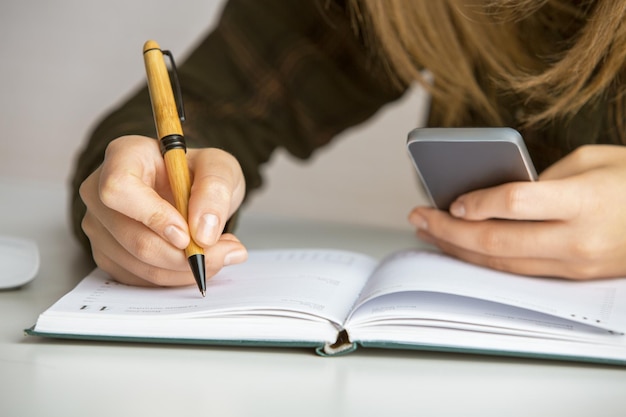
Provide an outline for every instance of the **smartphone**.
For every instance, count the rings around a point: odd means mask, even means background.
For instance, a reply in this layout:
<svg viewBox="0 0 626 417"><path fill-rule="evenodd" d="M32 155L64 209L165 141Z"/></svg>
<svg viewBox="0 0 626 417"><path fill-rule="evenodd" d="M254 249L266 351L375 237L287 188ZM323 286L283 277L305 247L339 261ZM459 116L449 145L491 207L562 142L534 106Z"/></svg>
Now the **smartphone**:
<svg viewBox="0 0 626 417"><path fill-rule="evenodd" d="M490 127L486 128L416 128L408 134L407 148L418 174L433 205L439 209L448 210L453 201L461 195L474 190L492 187L509 182L522 181L533 181L537 179L537 174L521 135L517 130L505 127Z"/></svg>

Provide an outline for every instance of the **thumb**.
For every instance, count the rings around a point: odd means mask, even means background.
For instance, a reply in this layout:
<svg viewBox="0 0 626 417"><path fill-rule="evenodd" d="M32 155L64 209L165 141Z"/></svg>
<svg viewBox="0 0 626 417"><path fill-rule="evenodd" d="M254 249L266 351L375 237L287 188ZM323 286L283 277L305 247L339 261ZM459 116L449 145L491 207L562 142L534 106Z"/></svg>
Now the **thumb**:
<svg viewBox="0 0 626 417"><path fill-rule="evenodd" d="M205 247L215 244L219 238L227 221L242 203L245 193L245 180L239 163L232 155L219 149L210 148L206 149L189 150L189 163L193 173L193 180L189 205L189 222L192 234L197 243Z"/></svg>

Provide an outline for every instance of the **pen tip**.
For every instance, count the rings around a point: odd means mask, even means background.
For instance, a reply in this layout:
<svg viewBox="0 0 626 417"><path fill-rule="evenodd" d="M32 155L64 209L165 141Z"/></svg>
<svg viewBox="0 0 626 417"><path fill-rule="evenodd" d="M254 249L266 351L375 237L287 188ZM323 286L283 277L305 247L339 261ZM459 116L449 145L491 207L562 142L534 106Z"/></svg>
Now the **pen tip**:
<svg viewBox="0 0 626 417"><path fill-rule="evenodd" d="M196 282L201 293L204 298L206 291L206 287L205 264L205 259L204 255L200 254L194 254L188 258L189 263Z"/></svg>

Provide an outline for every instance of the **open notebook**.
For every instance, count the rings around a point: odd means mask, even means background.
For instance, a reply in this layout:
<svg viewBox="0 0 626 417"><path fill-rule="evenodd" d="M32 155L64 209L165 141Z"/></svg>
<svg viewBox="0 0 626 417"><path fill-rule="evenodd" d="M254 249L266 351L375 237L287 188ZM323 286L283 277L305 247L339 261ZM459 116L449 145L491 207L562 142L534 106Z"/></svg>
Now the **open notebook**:
<svg viewBox="0 0 626 417"><path fill-rule="evenodd" d="M95 269L71 291L41 315L27 334L63 338L172 343L315 347L320 355L336 355L351 352L359 346L368 347L450 351L626 364L626 278L585 282L517 276L471 265L435 252L408 250L395 253L380 261L358 253L323 249L251 251L247 263L227 267L207 282L207 297L202 299L195 287L165 288L132 287L115 282L101 270Z"/></svg>

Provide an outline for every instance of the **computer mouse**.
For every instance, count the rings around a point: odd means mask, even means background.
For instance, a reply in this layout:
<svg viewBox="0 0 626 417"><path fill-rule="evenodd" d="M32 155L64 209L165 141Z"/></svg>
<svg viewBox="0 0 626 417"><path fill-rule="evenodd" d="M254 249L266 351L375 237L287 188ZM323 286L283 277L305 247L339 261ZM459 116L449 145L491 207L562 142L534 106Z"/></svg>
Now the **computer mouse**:
<svg viewBox="0 0 626 417"><path fill-rule="evenodd" d="M38 247L35 241L30 239L3 235L0 235L0 289L8 289L17 288L22 286L34 279L38 272L40 264L40 256Z"/></svg>

